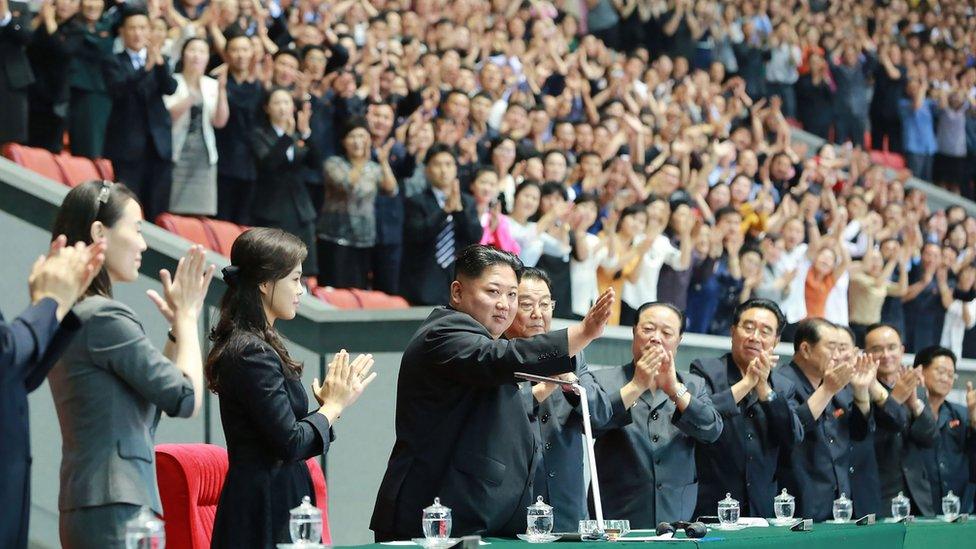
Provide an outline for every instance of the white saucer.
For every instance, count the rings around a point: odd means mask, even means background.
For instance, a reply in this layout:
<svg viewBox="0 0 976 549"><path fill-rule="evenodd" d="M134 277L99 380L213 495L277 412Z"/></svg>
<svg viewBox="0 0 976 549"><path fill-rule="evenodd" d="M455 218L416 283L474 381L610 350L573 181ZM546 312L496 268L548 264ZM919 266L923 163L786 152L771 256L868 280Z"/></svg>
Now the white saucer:
<svg viewBox="0 0 976 549"><path fill-rule="evenodd" d="M733 531L740 530L746 528L746 526L741 524L725 525L718 523L719 524L710 525L710 528L713 528L717 530L728 531Z"/></svg>
<svg viewBox="0 0 976 549"><path fill-rule="evenodd" d="M561 537L560 535L552 534L546 534L535 536L531 536L527 534L517 534L517 537L521 540L531 543L550 543L560 539Z"/></svg>
<svg viewBox="0 0 976 549"><path fill-rule="evenodd" d="M842 520L830 519L823 522L830 524L854 524L856 520Z"/></svg>
<svg viewBox="0 0 976 549"><path fill-rule="evenodd" d="M770 524L774 526L788 526L793 524L799 519L793 517L789 518L774 518L768 519Z"/></svg>
<svg viewBox="0 0 976 549"><path fill-rule="evenodd" d="M329 546L318 543L280 543L276 545L277 549L325 549Z"/></svg>
<svg viewBox="0 0 976 549"><path fill-rule="evenodd" d="M451 546L457 543L460 539L456 538L438 538L434 539L420 538L413 538L411 541L416 544L429 549L437 549Z"/></svg>

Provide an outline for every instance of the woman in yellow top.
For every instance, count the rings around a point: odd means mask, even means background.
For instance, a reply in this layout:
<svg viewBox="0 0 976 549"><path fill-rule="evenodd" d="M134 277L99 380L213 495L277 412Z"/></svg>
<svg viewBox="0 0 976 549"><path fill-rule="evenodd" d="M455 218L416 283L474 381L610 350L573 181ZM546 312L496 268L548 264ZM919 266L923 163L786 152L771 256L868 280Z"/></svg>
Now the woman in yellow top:
<svg viewBox="0 0 976 549"><path fill-rule="evenodd" d="M606 219L605 230L609 234L606 239L608 243L608 255L607 264L616 265L612 267L601 266L597 272L599 290L601 294L609 287L613 288L616 294L620 295L625 280L635 281L644 256L654 239L650 238L639 239L647 230L647 215L645 207L641 204L636 204L626 208L619 213L619 218L616 222L611 218ZM614 300L608 325L620 325L620 300ZM610 217L616 216L615 211Z"/></svg>

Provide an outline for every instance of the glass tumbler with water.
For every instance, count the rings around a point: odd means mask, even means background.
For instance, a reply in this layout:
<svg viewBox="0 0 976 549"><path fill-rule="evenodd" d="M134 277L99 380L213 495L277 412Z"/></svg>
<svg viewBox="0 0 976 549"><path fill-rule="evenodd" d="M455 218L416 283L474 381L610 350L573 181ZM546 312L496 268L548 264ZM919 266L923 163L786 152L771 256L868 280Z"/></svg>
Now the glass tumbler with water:
<svg viewBox="0 0 976 549"><path fill-rule="evenodd" d="M778 522L783 522L793 518L795 510L795 498L787 492L785 487L780 494L774 498L774 514Z"/></svg>
<svg viewBox="0 0 976 549"><path fill-rule="evenodd" d="M898 495L891 500L891 508L892 518L897 521L903 520L909 516L911 507L910 504L910 500L900 491Z"/></svg>
<svg viewBox="0 0 976 549"><path fill-rule="evenodd" d="M441 540L450 538L452 523L452 513L451 509L441 504L438 498L435 497L434 503L423 510L422 526L423 526L424 537L428 540Z"/></svg>
<svg viewBox="0 0 976 549"><path fill-rule="evenodd" d="M841 493L841 496L833 502L833 516L835 522L846 522L850 521L853 513L853 502L846 495L846 493Z"/></svg>
<svg viewBox="0 0 976 549"><path fill-rule="evenodd" d="M950 490L947 495L942 498L942 508L944 520L950 522L955 520L960 515L960 499Z"/></svg>
<svg viewBox="0 0 976 549"><path fill-rule="evenodd" d="M316 544L320 543L322 534L322 512L316 507L312 505L309 496L304 496L299 506L290 510L289 531L293 544L299 545L304 544Z"/></svg>
<svg viewBox="0 0 976 549"><path fill-rule="evenodd" d="M527 535L531 537L538 538L546 536L552 532L553 526L553 507L545 503L542 496L538 496L536 503L527 507Z"/></svg>
<svg viewBox="0 0 976 549"><path fill-rule="evenodd" d="M163 521L157 518L149 508L144 506L137 515L126 523L125 536L125 543L126 549L165 549L165 531Z"/></svg>
<svg viewBox="0 0 976 549"><path fill-rule="evenodd" d="M740 516L740 506L738 501L731 497L731 493L727 493L725 498L718 503L718 514L720 526L725 527L734 527L738 523Z"/></svg>

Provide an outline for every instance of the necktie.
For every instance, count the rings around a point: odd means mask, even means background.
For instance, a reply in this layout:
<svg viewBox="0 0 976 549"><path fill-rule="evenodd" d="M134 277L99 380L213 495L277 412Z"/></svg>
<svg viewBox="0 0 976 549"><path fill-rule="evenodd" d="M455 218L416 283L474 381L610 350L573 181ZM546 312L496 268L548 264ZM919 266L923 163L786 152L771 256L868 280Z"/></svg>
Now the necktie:
<svg viewBox="0 0 976 549"><path fill-rule="evenodd" d="M141 69L144 67L144 63L142 58L139 54L136 54L132 55L132 60L133 64L136 69Z"/></svg>
<svg viewBox="0 0 976 549"><path fill-rule="evenodd" d="M435 259L439 266L445 269L451 265L455 259L455 239L453 221L449 218L440 231L435 242Z"/></svg>

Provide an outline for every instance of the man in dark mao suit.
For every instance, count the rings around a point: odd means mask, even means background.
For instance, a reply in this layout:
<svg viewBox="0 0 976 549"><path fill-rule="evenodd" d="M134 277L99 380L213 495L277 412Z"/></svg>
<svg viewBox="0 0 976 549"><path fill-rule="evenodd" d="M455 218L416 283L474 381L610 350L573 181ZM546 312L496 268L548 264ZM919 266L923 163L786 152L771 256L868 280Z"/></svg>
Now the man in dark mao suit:
<svg viewBox="0 0 976 549"><path fill-rule="evenodd" d="M804 429L804 440L788 453L781 453L778 474L780 485L797 497L797 515L820 522L832 518L832 502L842 494L853 498L850 468L853 462L854 442L864 440L874 427L869 390L875 380L876 364L865 356L853 356L852 338L827 320L811 317L798 323L794 339L794 359L779 371L794 383L797 414Z"/></svg>
<svg viewBox="0 0 976 549"><path fill-rule="evenodd" d="M103 246L63 248L63 237L56 240L49 255L35 264L28 281L32 305L8 325L0 313L0 442L0 544L5 549L26 549L30 506L30 447L28 402L27 395L43 383L47 374L80 327L79 319L71 312L71 307L88 286L93 275L101 268Z"/></svg>
<svg viewBox="0 0 976 549"><path fill-rule="evenodd" d="M547 383L522 383L523 394L537 447L536 457L539 461L535 476L535 495L541 495L554 509L554 531L561 532L577 531L580 520L588 518L584 472L587 468L584 454L583 435L584 429L580 397L574 393L560 391L556 385ZM551 282L547 274L541 269L530 267L525 269L519 284L518 310L511 326L504 334L510 339L531 337L549 332L555 304L551 294ZM605 393L588 368L582 352L573 359L575 367L574 371L556 376L568 381L576 381L585 388L592 425L594 429L608 422L614 411L625 412L619 396Z"/></svg>
<svg viewBox="0 0 976 549"><path fill-rule="evenodd" d="M694 360L690 372L705 379L713 403L724 420L723 432L715 443L698 445L695 451L700 484L695 516L717 514L717 503L729 493L740 502L742 516L773 517L773 501L777 487L776 470L779 454L790 450L803 440L804 433L796 412L794 398L795 386L778 371L774 371L775 357L771 356L785 323L785 316L774 302L763 299L750 299L735 308L731 330L731 352L719 358Z"/></svg>
<svg viewBox="0 0 976 549"><path fill-rule="evenodd" d="M875 409L877 427L875 443L880 491L880 516L888 517L891 513L890 500L902 491L911 501L912 513L921 516L934 516L938 510L931 496L931 477L924 462L921 450L933 447L938 436L938 426L921 384L921 368L910 369L903 366L904 346L899 333L893 327L883 324L868 326L865 337L865 350L879 361L878 378L882 386L900 406L893 407L893 413L888 414L889 407Z"/></svg>
<svg viewBox="0 0 976 549"><path fill-rule="evenodd" d="M33 34L30 9L27 2L0 0L0 106L0 143L11 142L26 143L28 136L28 88L35 80L26 52L26 45L31 41Z"/></svg>
<svg viewBox="0 0 976 549"><path fill-rule="evenodd" d="M432 503L435 497L453 510L453 535L512 536L526 531L525 509L534 494L535 442L513 373L521 371L542 375L555 375L573 370L572 358L602 333L613 299L612 289L599 298L584 320L567 329L526 339L498 339L511 323L516 311L521 263L514 255L485 246L471 245L457 257L455 280L450 284L451 307L434 309L404 351L399 374L396 407L396 439L378 495L370 526L378 542L420 537L422 509Z"/></svg>

